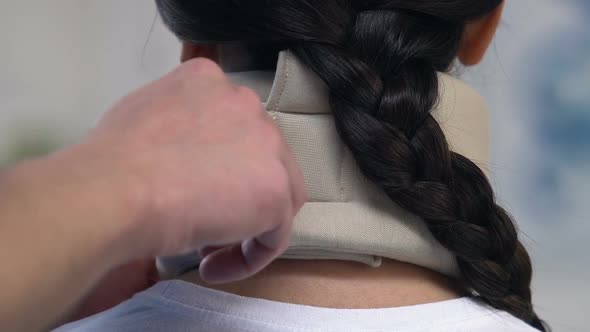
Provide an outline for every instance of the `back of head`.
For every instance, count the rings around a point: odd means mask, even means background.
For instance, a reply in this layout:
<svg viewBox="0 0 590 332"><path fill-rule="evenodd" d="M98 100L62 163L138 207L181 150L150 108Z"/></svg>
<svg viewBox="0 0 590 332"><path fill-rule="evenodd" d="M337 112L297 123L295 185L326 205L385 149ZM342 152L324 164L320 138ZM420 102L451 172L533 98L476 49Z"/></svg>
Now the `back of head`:
<svg viewBox="0 0 590 332"><path fill-rule="evenodd" d="M467 158L451 150L440 126L432 115L440 95L438 72L447 72L451 69L460 47L466 24L488 14L501 5L502 0L278 0L274 1L262 0L239 1L229 0L156 0L165 23L183 40L196 43L214 43L237 42L268 46L270 50L290 49L325 82L331 93L331 105L340 137L351 151L362 173L384 191L395 203L423 219L436 239L456 256L466 292L492 306L510 313L540 330L546 329L533 310L530 287L532 275L530 258L520 241L513 220L496 202L491 185L482 170Z"/></svg>

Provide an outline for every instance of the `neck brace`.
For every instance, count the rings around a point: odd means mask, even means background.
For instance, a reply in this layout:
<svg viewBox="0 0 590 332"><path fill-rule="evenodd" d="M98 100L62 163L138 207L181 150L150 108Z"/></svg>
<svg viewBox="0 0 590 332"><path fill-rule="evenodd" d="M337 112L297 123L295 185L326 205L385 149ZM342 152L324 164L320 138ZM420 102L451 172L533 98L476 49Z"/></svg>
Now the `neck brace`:
<svg viewBox="0 0 590 332"><path fill-rule="evenodd" d="M338 137L329 105L329 93L324 83L288 50L280 53L276 72L254 71L228 74L234 83L252 88L265 102L266 109L281 130L304 174L309 200L296 217L291 245L281 259L327 260L341 260L357 262L376 267L381 265L383 257L420 266L451 276L459 276L456 258L435 240L422 220L397 206L379 189L362 176L355 163L351 154ZM483 167L488 162L488 126L487 113L484 101L474 90L462 82L445 74L440 74L441 86L441 97L438 107L432 112L441 125L453 150L466 156ZM182 268L191 266L186 260L176 259L160 260L160 268L178 273Z"/></svg>

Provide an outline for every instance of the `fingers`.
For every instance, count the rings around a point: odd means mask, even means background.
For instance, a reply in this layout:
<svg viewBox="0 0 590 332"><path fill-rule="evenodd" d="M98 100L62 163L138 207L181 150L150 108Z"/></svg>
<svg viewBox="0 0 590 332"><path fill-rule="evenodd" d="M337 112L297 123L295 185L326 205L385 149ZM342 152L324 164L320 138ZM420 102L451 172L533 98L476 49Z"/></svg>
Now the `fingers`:
<svg viewBox="0 0 590 332"><path fill-rule="evenodd" d="M227 77L221 68L214 61L204 58L195 58L181 64L173 73L178 73L182 75L187 75L189 80L194 80L192 79L201 80L204 78L213 78L225 81L229 81Z"/></svg>
<svg viewBox="0 0 590 332"><path fill-rule="evenodd" d="M303 205L306 199L303 177L293 158L286 154L284 163L290 175L290 197L289 208L284 213L285 217L276 228L241 244L226 247L208 246L199 251L204 259L201 264L200 269L201 278L207 283L214 284L233 282L250 277L261 271L288 248L292 234L293 220L298 211Z"/></svg>
<svg viewBox="0 0 590 332"><path fill-rule="evenodd" d="M212 284L228 283L248 278L259 272L267 266L287 249L290 242L296 206L292 205L293 198L289 196L286 210L282 211L283 218L275 228L240 244L225 247L213 246L204 247L200 252L204 259L201 263L200 268L200 274L202 279L206 282ZM293 192L298 192L295 204L300 205L301 194L295 189L289 189Z"/></svg>
<svg viewBox="0 0 590 332"><path fill-rule="evenodd" d="M175 70L169 75L170 81L175 93L181 93L191 105L191 109L198 109L202 112L211 110L203 106L212 102L215 103L221 100L230 100L235 99L235 90L237 89L220 67L214 62L205 58L195 58L184 63Z"/></svg>
<svg viewBox="0 0 590 332"><path fill-rule="evenodd" d="M201 255L205 258L202 262L200 268L201 279L211 284L226 283L241 280L249 277L261 271L288 248L290 242L294 218L307 199L304 177L295 159L283 138L279 137L279 155L282 166L287 177L287 187L284 192L286 201L280 214L285 217L279 223L275 224L275 228L241 244L224 247L207 247L201 250ZM268 133L276 132L280 137L280 133L276 128Z"/></svg>
<svg viewBox="0 0 590 332"><path fill-rule="evenodd" d="M215 252L223 249L227 247L228 246L207 246L199 250L199 256L202 258L204 258Z"/></svg>
<svg viewBox="0 0 590 332"><path fill-rule="evenodd" d="M240 244L232 245L224 247L216 246L208 246L200 250L201 257L204 258L200 266L200 274L202 279L206 282L212 284L228 283L248 278L261 271L288 248L290 241L294 216L293 209L289 208L284 214L284 218L275 229L264 233L253 239L245 241Z"/></svg>
<svg viewBox="0 0 590 332"><path fill-rule="evenodd" d="M288 244L290 232L290 227L288 232L285 229L274 231L255 239L246 241L239 245L236 245L221 249L209 254L202 262L200 266L200 275L203 280L210 284L216 284L227 283L245 279L250 277L261 271L279 255ZM267 244L274 245L278 247L268 247Z"/></svg>

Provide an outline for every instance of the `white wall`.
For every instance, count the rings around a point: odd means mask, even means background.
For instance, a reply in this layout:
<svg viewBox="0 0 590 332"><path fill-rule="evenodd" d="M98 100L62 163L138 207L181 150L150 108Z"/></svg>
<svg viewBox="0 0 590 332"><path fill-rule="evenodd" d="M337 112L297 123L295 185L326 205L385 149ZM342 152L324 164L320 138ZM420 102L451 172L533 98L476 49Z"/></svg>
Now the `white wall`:
<svg viewBox="0 0 590 332"><path fill-rule="evenodd" d="M25 1L15 2L4 1L0 5L0 38L2 45L0 56L0 149L9 144L12 137L24 126L28 126L34 120L53 128L62 127L58 122L69 118L78 111L85 79L89 75L83 63L83 51L80 47L83 41L82 10L77 1L62 1L63 7L54 6L51 2L38 2L33 6Z"/></svg>
<svg viewBox="0 0 590 332"><path fill-rule="evenodd" d="M158 24L150 34L152 23L156 17L156 11L152 2L137 0L115 1L93 1L54 0L50 1L0 1L0 39L2 47L0 54L0 157L16 139L21 139L23 130L28 134L32 131L48 131L64 140L69 140L79 136L93 123L94 119L119 97L131 90L171 69L177 62L178 43Z"/></svg>

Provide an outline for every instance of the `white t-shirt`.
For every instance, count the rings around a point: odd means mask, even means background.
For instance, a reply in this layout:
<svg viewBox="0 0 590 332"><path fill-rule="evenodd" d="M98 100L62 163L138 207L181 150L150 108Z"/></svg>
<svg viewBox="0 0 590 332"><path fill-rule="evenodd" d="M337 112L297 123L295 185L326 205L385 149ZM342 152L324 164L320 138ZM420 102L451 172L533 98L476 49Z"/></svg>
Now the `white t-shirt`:
<svg viewBox="0 0 590 332"><path fill-rule="evenodd" d="M205 288L181 281L162 282L122 304L104 313L58 328L58 332L81 331L118 331L223 332L227 331L252 332L366 332L370 331L401 332L531 332L535 330L516 318L506 313L491 309L467 298L430 304L396 308L380 309L331 309L289 304L243 297Z"/></svg>

